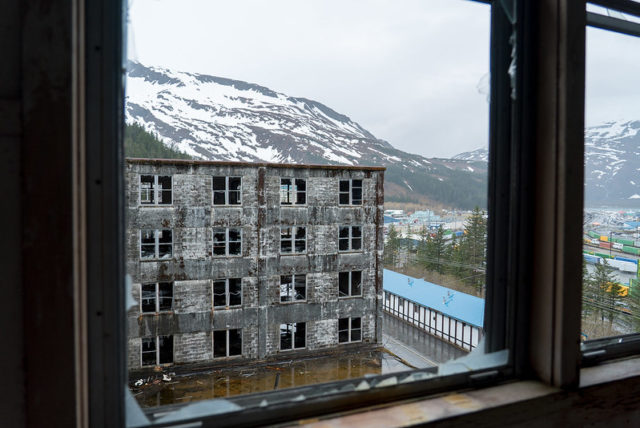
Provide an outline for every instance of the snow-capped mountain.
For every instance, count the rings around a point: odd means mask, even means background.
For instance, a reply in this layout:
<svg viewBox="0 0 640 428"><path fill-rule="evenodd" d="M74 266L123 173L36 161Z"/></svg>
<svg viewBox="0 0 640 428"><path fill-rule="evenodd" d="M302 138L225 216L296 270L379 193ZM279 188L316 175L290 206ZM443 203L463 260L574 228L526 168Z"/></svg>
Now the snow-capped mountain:
<svg viewBox="0 0 640 428"><path fill-rule="evenodd" d="M397 150L389 143L376 137L348 117L316 101L288 96L258 85L230 79L145 66L136 62L129 62L127 76L126 123L137 123L159 136L164 142L196 158L213 160L262 161L284 163L336 164L353 165L386 165L385 186L386 200L440 203L446 206L465 208L486 204L486 163L452 159L431 159Z"/></svg>
<svg viewBox="0 0 640 428"><path fill-rule="evenodd" d="M589 206L609 205L611 206L630 207L640 206L640 121L619 121L605 123L601 125L587 128L585 132L585 204ZM459 159L481 161L488 161L488 152L486 148L481 148L476 150L455 155L453 159Z"/></svg>
<svg viewBox="0 0 640 428"><path fill-rule="evenodd" d="M585 132L585 199L587 205L639 206L640 199L640 121L630 121L628 122L611 122L588 128Z"/></svg>

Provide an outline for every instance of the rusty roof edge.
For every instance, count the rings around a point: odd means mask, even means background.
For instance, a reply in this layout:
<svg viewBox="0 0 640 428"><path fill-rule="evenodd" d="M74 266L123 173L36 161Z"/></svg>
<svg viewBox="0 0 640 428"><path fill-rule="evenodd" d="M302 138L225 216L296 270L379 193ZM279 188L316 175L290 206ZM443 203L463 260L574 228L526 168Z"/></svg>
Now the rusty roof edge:
<svg viewBox="0 0 640 428"><path fill-rule="evenodd" d="M142 164L183 165L200 165L223 166L258 167L287 168L308 169L352 170L379 171L385 171L387 167L377 166L363 166L341 165L302 164L287 164L279 163L257 162L221 161L196 160L176 159L140 158L126 158L125 161L132 164Z"/></svg>

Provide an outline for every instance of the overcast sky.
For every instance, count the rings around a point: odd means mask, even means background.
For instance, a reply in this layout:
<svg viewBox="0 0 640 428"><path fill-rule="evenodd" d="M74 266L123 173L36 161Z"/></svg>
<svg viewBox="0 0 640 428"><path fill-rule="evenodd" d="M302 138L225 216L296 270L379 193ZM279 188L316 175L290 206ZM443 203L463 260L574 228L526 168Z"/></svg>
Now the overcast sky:
<svg viewBox="0 0 640 428"><path fill-rule="evenodd" d="M259 84L287 95L314 99L351 118L379 138L385 139L397 148L429 157L446 157L487 145L488 133L489 5L463 0L146 0L131 0L128 56L148 65L231 78ZM607 58L589 57L588 90L589 99L587 121L591 124L618 118L640 118L639 45L634 39L622 51L605 37L590 34L590 43L597 44ZM604 82L614 63L622 65L623 70L617 69L615 82ZM610 85L625 101L612 99Z"/></svg>

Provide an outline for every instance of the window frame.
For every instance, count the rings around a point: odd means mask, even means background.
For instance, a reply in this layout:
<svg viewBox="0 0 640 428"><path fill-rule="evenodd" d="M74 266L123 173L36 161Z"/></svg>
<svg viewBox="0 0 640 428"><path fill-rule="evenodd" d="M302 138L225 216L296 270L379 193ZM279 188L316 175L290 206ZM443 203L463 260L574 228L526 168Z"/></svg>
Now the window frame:
<svg viewBox="0 0 640 428"><path fill-rule="evenodd" d="M174 259L174 248L173 229L140 229L138 233L139 253L139 261L166 261ZM142 257L142 245L152 245L150 244L143 244L142 239L142 233L147 230L153 230L154 234L154 253L153 257ZM171 232L171 243L160 243L159 239L159 232L163 232L167 231ZM159 257L160 250L160 245L169 245L171 253L169 257L163 258Z"/></svg>
<svg viewBox="0 0 640 428"><path fill-rule="evenodd" d="M211 258L236 257L243 257L243 229L240 225L239 227L215 227L211 228L212 234L212 254ZM215 239L216 229L220 230L225 229L225 255L215 254ZM231 243L240 243L240 249L239 254L230 254L229 248ZM229 236L230 229L239 230L240 239L238 240L230 241Z"/></svg>
<svg viewBox="0 0 640 428"><path fill-rule="evenodd" d="M307 322L295 322L291 323L281 323L279 326L279 345L278 350L284 352L288 352L305 349L307 348L307 341L308 337ZM295 328L297 332L298 324L304 324L304 346L300 347L295 346L295 333L292 328ZM291 337L291 348L282 348L282 327L283 325L287 326L288 331L290 331ZM291 328L291 330L288 329Z"/></svg>
<svg viewBox="0 0 640 428"><path fill-rule="evenodd" d="M280 177L280 189L279 193L280 197L280 207L306 207L307 205L308 195L307 191L308 187L308 182L307 178L285 177ZM282 180L291 180L291 187L287 190L283 192L282 185L283 187ZM298 190L298 180L302 180L305 184L305 188L302 192ZM304 203L299 203L298 201L300 192L304 194ZM287 193L287 198L290 202L283 202L283 193ZM294 199L295 199L295 202L291 202Z"/></svg>
<svg viewBox="0 0 640 428"><path fill-rule="evenodd" d="M175 343L173 335L155 335L157 336L142 337L140 347L140 361L141 367L145 368L152 367L164 367L173 366L175 359ZM167 363L160 363L160 337L166 338L170 338L171 342L171 362ZM144 348L144 340L152 339L155 346L155 350L153 351L155 354L155 364L144 364L143 354L145 353ZM146 351L146 353L150 353L150 351Z"/></svg>
<svg viewBox="0 0 640 428"><path fill-rule="evenodd" d="M238 358L243 358L243 345L244 341L243 334L243 328L239 328L213 329L211 337L212 348L212 360L216 360ZM215 356L215 332L219 332L224 330L225 334L225 356ZM230 355L231 344L230 341L230 334L231 330L239 332L240 342L240 354Z"/></svg>
<svg viewBox="0 0 640 428"><path fill-rule="evenodd" d="M338 253L359 253L364 251L363 245L364 243L364 231L363 225L338 225ZM348 227L349 233L348 238L340 238L340 229ZM344 250L340 250L340 241L346 239L348 243L348 249ZM360 248L355 250L353 248L353 239L360 239ZM353 228L356 227L360 229L360 236L354 238L353 233Z"/></svg>
<svg viewBox="0 0 640 428"><path fill-rule="evenodd" d="M174 281L158 281L160 282L148 283L140 283L140 303L139 307L141 315L150 315L164 313L170 313L174 311ZM155 311L143 311L143 287L146 285L155 285L155 292L154 301ZM171 300L170 309L160 310L160 284L169 284L171 288Z"/></svg>
<svg viewBox="0 0 640 428"><path fill-rule="evenodd" d="M212 280L212 309L217 310L230 309L241 308L243 304L243 289L242 278L221 278ZM215 288L216 282L224 282L225 286L225 305L215 305ZM237 280L239 283L240 303L236 305L231 305L230 280Z"/></svg>
<svg viewBox="0 0 640 428"><path fill-rule="evenodd" d="M279 254L284 256L303 255L307 254L307 240L308 234L307 232L308 226L282 226L279 228L280 232L280 243ZM304 241L304 251L300 252L296 251L296 241L303 241L300 239L296 239L296 234L299 229L303 229L305 234ZM282 247L283 242L290 242L291 246L291 252L283 252ZM291 229L291 238L285 239L283 241L282 234L285 229Z"/></svg>
<svg viewBox="0 0 640 428"><path fill-rule="evenodd" d="M237 176L233 175L229 176L213 176L212 174L212 198L211 203L212 207L235 207L243 205L243 199L242 195L243 191L243 176ZM215 178L221 178L224 177L225 179L225 190L214 190L213 183ZM237 190L231 190L229 186L229 181L233 178L240 178L240 188ZM215 192L224 192L225 203L221 204L215 204ZM229 196L230 192L238 192L239 203L235 204L229 204Z"/></svg>
<svg viewBox="0 0 640 428"><path fill-rule="evenodd" d="M339 179L338 196L338 206L364 206L364 196L363 192L364 186L364 179L352 179ZM353 203L354 199L353 196L354 188L356 189L359 188L361 193L360 203ZM343 182L348 182L348 191L346 192L340 190L340 187ZM342 203L340 199L343 194L348 194L349 203ZM358 187L353 187L353 181L360 181L360 186Z"/></svg>
<svg viewBox="0 0 640 428"><path fill-rule="evenodd" d="M349 317L338 318L337 322L338 326L337 330L338 334L338 345L344 345L354 343L358 343L363 342L362 331L362 317L353 317L349 316ZM360 325L357 329L360 333L360 337L357 341L352 339L352 333L354 329L352 324L354 319L359 320ZM340 333L347 330L348 336L348 340L344 341L340 341ZM347 329L340 330L340 322L347 319L348 324Z"/></svg>
<svg viewBox="0 0 640 428"><path fill-rule="evenodd" d="M279 296L280 297L279 302L281 304L289 304L294 303L307 302L308 291L307 280L307 274L298 274L294 273L292 274L280 275ZM305 291L304 295L304 299L297 299L293 298L290 300L282 300L282 289L283 281L282 283L284 277L289 277L291 280L289 284L291 285L288 289L288 296L295 296L296 284L296 277L304 277L304 287Z"/></svg>
<svg viewBox="0 0 640 428"><path fill-rule="evenodd" d="M341 299L355 298L359 298L363 297L363 270L353 270L351 271L344 271L338 272L338 298ZM348 274L348 284L349 294L342 296L340 294L340 275ZM352 290L353 286L353 273L360 273L360 294L353 294Z"/></svg>
<svg viewBox="0 0 640 428"><path fill-rule="evenodd" d="M509 366L470 374L445 376L430 384L397 385L393 389L330 397L255 409L246 407L240 412L226 414L225 423L271 423L330 412L466 387L481 388L512 377L536 377L549 385L570 386L573 369L578 361L571 348L579 331L568 319L581 316L573 305L561 307L580 291L565 273L582 265L572 259L556 265L543 259L546 252L552 254L565 243L573 246L573 237L562 228L570 222L581 222L582 216L571 210L556 209L554 201L573 202L581 196L581 186L570 180L571 174L581 177L579 150L584 127L579 126L584 90L584 58L583 54L585 3L566 0L533 2L515 0L511 21L495 10L511 2L494 2L491 13L491 95L490 133L488 262L506 256L503 263L488 263L487 274L496 283L507 287L487 295L488 306L509 301L504 312L494 305L484 322L498 339L488 340L487 349L492 350L505 328L495 320L507 316L512 319L506 339L514 353ZM100 1L85 5L85 25L80 21L70 24L78 36L86 38L80 66L72 75L85 83L87 103L79 97L86 151L85 158L73 150L72 164L88 174L80 174L80 182L88 190L79 198L87 209L86 241L87 279L74 294L85 307L87 316L86 350L91 357L85 361L88 373L112 373L116 375L93 379L90 396L76 400L78 406L86 405L91 420L102 426L125 426L125 406L122 392L125 387L126 366L123 349L126 337L124 322L124 228L124 190L122 145L124 61L122 44L125 9L122 2ZM539 239L532 233L555 217L559 238L550 243ZM513 78L518 97L506 103L510 89L507 76L512 52L518 61ZM540 269L557 273L549 283L531 275ZM202 416L185 420L220 424L220 416ZM545 332L526 336L530 325L546 326ZM519 30L512 47L509 43L513 28ZM544 260L534 267L532 260L534 255ZM495 212L496 205L505 208L507 213ZM549 167L536 174L536 165ZM348 382L342 381L333 386L348 387ZM79 378L78 382L88 388L88 381ZM508 223L495 221L497 217L512 221ZM538 52L552 52L556 54L538 56Z"/></svg>
<svg viewBox="0 0 640 428"><path fill-rule="evenodd" d="M138 206L143 207L169 207L173 206L173 200L174 184L173 175L147 174L139 174L138 185ZM153 188L150 191L153 192L154 199L154 203L142 203L142 195L143 191L142 184L142 176L153 176L154 178ZM171 186L168 190L170 193L171 202L167 203L159 203L160 199L159 195L163 192L168 191L159 189L159 177L169 177L171 182Z"/></svg>

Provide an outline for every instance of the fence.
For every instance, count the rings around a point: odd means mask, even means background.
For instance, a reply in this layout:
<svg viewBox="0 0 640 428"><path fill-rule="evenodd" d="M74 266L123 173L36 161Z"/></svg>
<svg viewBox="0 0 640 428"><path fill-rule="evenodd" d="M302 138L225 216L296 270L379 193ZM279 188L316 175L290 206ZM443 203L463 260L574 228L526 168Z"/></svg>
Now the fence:
<svg viewBox="0 0 640 428"><path fill-rule="evenodd" d="M448 316L439 311L403 298L387 291L383 292L383 310L388 313L415 326L428 333L465 350L470 351L477 346L482 336L482 328L478 327Z"/></svg>

